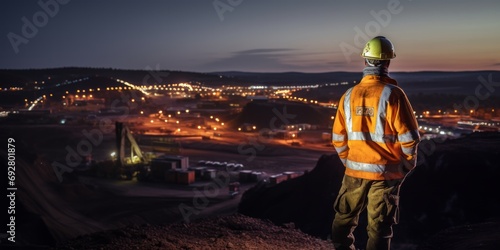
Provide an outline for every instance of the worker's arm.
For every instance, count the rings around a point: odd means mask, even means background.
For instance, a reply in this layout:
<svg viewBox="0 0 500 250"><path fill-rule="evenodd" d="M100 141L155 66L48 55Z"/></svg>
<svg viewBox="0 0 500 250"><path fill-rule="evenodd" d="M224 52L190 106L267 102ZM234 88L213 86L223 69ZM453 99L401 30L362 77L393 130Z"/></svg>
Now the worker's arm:
<svg viewBox="0 0 500 250"><path fill-rule="evenodd" d="M417 154L417 148L420 141L420 136L418 130L418 125L415 117L414 112L406 96L402 90L400 91L402 92L396 91L397 101L393 111L393 125L396 132L397 130L398 141L401 145L402 153L402 162L407 171L411 170L416 166Z"/></svg>
<svg viewBox="0 0 500 250"><path fill-rule="evenodd" d="M332 142L340 158L344 165L345 165L347 158L349 149L347 143L347 135L345 122L344 111L344 95L339 102L338 110L334 119L332 134Z"/></svg>

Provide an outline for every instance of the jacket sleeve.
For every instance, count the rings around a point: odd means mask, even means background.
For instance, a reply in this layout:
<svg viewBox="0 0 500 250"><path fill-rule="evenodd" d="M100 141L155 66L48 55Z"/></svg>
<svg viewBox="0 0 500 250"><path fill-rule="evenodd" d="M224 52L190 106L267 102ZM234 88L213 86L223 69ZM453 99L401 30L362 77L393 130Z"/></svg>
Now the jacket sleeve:
<svg viewBox="0 0 500 250"><path fill-rule="evenodd" d="M340 158L344 165L345 165L347 158L349 150L347 142L347 136L345 120L344 111L344 97L343 95L341 99L340 99L336 115L334 119L332 134L332 142Z"/></svg>
<svg viewBox="0 0 500 250"><path fill-rule="evenodd" d="M407 97L402 90L397 96L396 104L394 108L393 119L393 124L394 128L397 133L398 142L399 142L401 146L402 154L401 160L404 168L408 171L412 170L416 166L417 156L417 148L420 141L420 136L419 134L417 121L413 110L409 101Z"/></svg>

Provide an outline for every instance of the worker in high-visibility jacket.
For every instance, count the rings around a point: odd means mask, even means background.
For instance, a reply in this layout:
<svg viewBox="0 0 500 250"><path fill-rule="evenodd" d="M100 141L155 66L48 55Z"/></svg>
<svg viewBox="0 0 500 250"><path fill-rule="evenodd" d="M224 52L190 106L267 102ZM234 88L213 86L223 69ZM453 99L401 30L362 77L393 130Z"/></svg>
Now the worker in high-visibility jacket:
<svg viewBox="0 0 500 250"><path fill-rule="evenodd" d="M332 240L336 249L355 249L353 232L357 225L360 213L366 209L368 214L368 224L367 228L368 238L366 249L389 249L392 236L392 225L397 223L398 213L399 188L406 174L416 166L417 148L420 139L417 122L412 108L403 90L397 86L397 82L388 76L388 69L391 59L395 58L394 46L387 38L379 36L369 40L361 54L365 61L365 67L362 80L355 86L347 90L340 100L333 127L332 141L339 157L345 166L345 174L342 185L334 204L335 216L332 227Z"/></svg>

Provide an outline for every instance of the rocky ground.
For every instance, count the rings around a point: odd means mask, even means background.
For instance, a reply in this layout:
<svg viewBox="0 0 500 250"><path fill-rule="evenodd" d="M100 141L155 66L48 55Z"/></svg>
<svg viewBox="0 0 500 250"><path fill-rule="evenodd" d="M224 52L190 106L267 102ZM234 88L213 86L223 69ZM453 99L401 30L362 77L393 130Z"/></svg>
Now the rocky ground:
<svg viewBox="0 0 500 250"><path fill-rule="evenodd" d="M333 249L332 243L308 235L295 228L294 223L278 226L268 221L253 218L238 214L233 215L216 217L204 219L190 223L178 223L160 226L154 225L133 226L120 229L97 233L79 237L69 242L58 245L55 249L154 249Z"/></svg>
<svg viewBox="0 0 500 250"><path fill-rule="evenodd" d="M167 220L179 217L177 205L181 203L194 204L195 200L176 189L180 194L168 193L167 197L143 197L135 193L125 192L131 183L121 183L119 190L113 192L95 183L81 183L67 175L62 183L58 182L49 164L32 156L18 154L16 173L20 178L16 180L19 187L16 208L17 249L134 249L333 249L332 244L327 240L333 215L332 204L343 176L343 167L336 155L322 155L315 168L302 176L276 185L260 183L242 194L241 199L232 199L229 206L220 197L211 199L207 208L189 223ZM423 249L500 249L500 221L498 214L500 203L497 180L500 173L500 133L478 133L454 140L422 142L419 148L420 163L411 175L406 179L401 191L401 211L400 224L396 226L392 250ZM356 247L363 249L366 241L365 220L363 216L356 232ZM3 239L0 233L0 249L10 249ZM143 184L141 190L154 190L155 186ZM26 149L18 151L26 153L31 151ZM220 211L223 204L224 214Z"/></svg>

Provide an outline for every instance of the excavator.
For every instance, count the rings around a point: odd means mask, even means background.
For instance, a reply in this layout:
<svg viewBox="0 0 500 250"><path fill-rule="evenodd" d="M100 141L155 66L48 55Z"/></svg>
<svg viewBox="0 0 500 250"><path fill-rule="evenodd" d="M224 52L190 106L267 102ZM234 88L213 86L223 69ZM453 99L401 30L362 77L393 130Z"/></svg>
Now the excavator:
<svg viewBox="0 0 500 250"><path fill-rule="evenodd" d="M147 166L152 161L153 156L148 154L143 154L140 148L130 130L130 129L121 122L116 122L115 125L116 138L117 156L117 166L119 170L120 178L130 180L136 175L140 181L147 174L148 170ZM127 141L130 146L130 157L125 157Z"/></svg>

